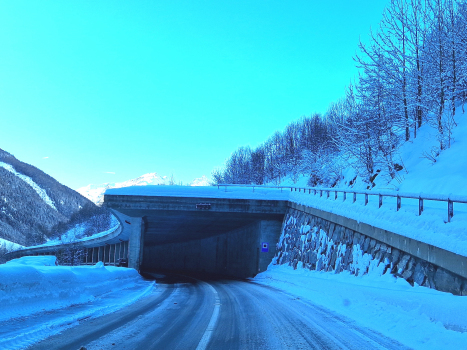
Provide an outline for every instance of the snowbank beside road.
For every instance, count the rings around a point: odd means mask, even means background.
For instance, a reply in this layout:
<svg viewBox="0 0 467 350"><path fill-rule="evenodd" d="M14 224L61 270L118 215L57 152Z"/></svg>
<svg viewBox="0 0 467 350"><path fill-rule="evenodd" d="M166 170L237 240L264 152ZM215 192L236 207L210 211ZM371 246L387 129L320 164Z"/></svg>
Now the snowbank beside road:
<svg viewBox="0 0 467 350"><path fill-rule="evenodd" d="M299 269L295 270L291 267L283 265L270 265L267 271L259 274L252 280L258 283L271 286L280 289L301 299L310 301L355 320L360 324L377 331L415 349L465 349L467 342L467 320L462 310L467 310L467 298L457 296L418 286L412 287L404 279L397 279L389 274L381 276L376 274L357 277L344 272L337 275L327 272L310 271L305 269Z"/></svg>
<svg viewBox="0 0 467 350"><path fill-rule="evenodd" d="M112 312L132 303L153 289L154 283L143 280L137 271L133 269L105 266L101 262L93 266L80 266L76 267L60 266L55 266L56 257L52 256L26 256L0 265L0 327L2 331L0 338L0 348L21 348L25 346L22 342L26 341L33 343L58 332L80 319L99 316ZM50 318L53 313L72 306L74 310L64 317L56 318Z"/></svg>

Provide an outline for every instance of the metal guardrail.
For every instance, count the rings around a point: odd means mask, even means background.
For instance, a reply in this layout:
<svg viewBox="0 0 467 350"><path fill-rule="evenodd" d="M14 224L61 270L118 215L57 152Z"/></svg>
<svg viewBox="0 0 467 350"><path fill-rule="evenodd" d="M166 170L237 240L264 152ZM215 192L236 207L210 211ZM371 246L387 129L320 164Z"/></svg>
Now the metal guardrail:
<svg viewBox="0 0 467 350"><path fill-rule="evenodd" d="M18 258L22 256L51 255L67 250L79 250L83 251L81 261L81 265L90 265L101 261L106 265L117 265L117 261L123 258L127 258L128 252L128 240L123 240L118 238L122 230L122 225L118 226L103 236L91 237L87 239L69 242L64 242L60 244L34 246L16 250L10 252L4 255L7 260ZM107 241L116 241L113 243L107 243Z"/></svg>
<svg viewBox="0 0 467 350"><path fill-rule="evenodd" d="M227 187L243 187L255 189L256 188L271 188L283 190L297 191L310 194L323 196L323 192L329 199L331 193L334 193L334 200L338 199L338 193L343 193L343 201L346 201L348 193L352 195L353 203L355 203L357 199L357 195L364 195L364 205L366 206L369 201L369 196L378 196L378 204L380 209L383 204L383 197L393 197L397 199L396 206L396 211L400 211L402 204L402 198L409 199L414 199L418 200L418 214L421 215L424 210L424 200L447 202L448 223L449 223L454 215L454 203L460 203L467 204L467 197L463 196L458 196L450 194L446 195L398 192L383 191L375 192L366 190L356 191L347 189L331 188L307 187L283 186L244 185L238 184L217 184L218 190L223 186L226 192Z"/></svg>

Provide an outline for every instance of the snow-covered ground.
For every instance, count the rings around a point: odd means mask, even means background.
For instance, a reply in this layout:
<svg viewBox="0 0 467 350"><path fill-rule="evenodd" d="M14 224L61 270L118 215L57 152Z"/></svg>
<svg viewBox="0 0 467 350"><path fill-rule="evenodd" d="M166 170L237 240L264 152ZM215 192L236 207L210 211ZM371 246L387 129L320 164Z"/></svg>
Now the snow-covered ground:
<svg viewBox="0 0 467 350"><path fill-rule="evenodd" d="M251 280L255 282L277 288L300 299L305 299L353 319L360 324L397 340L406 345L415 349L432 350L447 349L467 349L467 319L464 314L467 309L467 297L461 297L427 288L417 286L413 287L404 280L388 274L381 276L377 273L357 277L345 272L338 274L326 272L320 272L299 268L295 270L288 266L271 264L265 272L261 273Z"/></svg>
<svg viewBox="0 0 467 350"><path fill-rule="evenodd" d="M154 287L156 283L145 281L134 269L105 266L100 262L93 266L81 266L77 267L55 266L56 257L52 256L35 256L16 259L0 266L0 330L0 349L19 349L35 343L74 325L78 320L96 317L113 312L134 302L150 292Z"/></svg>

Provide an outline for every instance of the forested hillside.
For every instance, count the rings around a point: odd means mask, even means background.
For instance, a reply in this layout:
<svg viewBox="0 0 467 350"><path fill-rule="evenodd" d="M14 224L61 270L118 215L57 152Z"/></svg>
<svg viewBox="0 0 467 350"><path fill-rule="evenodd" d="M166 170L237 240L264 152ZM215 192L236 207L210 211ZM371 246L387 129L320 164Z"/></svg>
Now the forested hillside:
<svg viewBox="0 0 467 350"><path fill-rule="evenodd" d="M109 213L103 213L90 201L71 189L61 184L51 177L33 166L23 163L7 152L0 149L0 238L23 245L32 245L42 243L48 238L63 233L69 225L78 223L90 217L96 216L100 217L105 216L104 221L109 219Z"/></svg>
<svg viewBox="0 0 467 350"><path fill-rule="evenodd" d="M389 183L405 168L400 156L400 146L417 138L419 129L424 125L435 130L436 144L429 149L423 150L420 156L435 162L440 153L451 147L453 140L453 131L457 124L456 118L464 115L458 111L463 110L467 97L467 0L390 0L378 29L370 33L370 42L366 45L361 43L354 58L360 74L349 86L344 97L332 104L324 115L317 114L289 124L283 132L277 132L265 142L256 148L240 147L227 159L224 167L213 171L214 183L260 184L271 183L279 184L287 176L296 181L303 175L309 177L308 186L336 186L343 178L343 171L351 167L359 178L372 187L374 177L383 173Z"/></svg>

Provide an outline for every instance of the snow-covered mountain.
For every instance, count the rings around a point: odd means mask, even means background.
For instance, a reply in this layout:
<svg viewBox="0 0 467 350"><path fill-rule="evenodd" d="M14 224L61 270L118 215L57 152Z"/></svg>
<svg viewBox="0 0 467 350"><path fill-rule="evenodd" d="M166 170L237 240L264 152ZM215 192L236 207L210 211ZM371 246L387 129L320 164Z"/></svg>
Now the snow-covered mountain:
<svg viewBox="0 0 467 350"><path fill-rule="evenodd" d="M149 173L141 176L137 178L128 180L123 182L115 183L106 183L98 185L91 184L78 189L76 191L93 202L98 205L101 205L103 202L103 198L105 190L112 188L119 188L133 186L161 185L165 185L169 184L169 178L166 176L160 176L156 173Z"/></svg>
<svg viewBox="0 0 467 350"><path fill-rule="evenodd" d="M0 149L0 238L25 246L42 242L50 233L52 228L61 223L67 223L74 214L86 205L92 205L89 201L74 191L58 182L50 176L33 166L22 162L6 151Z"/></svg>
<svg viewBox="0 0 467 350"><path fill-rule="evenodd" d="M202 177L194 179L189 185L190 186L209 186L211 185L211 181L204 175Z"/></svg>
<svg viewBox="0 0 467 350"><path fill-rule="evenodd" d="M105 190L112 188L119 188L133 186L162 185L169 185L174 182L167 176L159 176L156 172L145 174L137 178L118 183L106 183L98 185L91 184L78 189L76 191L93 202L98 205L102 205ZM210 181L204 174L202 177L194 179L191 183L187 184L190 186L210 186Z"/></svg>

